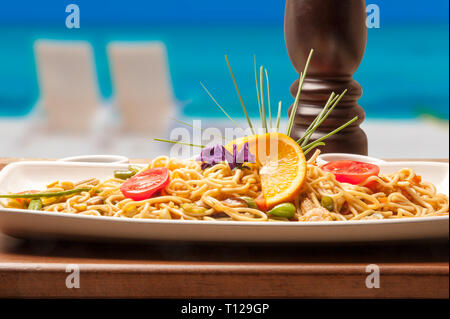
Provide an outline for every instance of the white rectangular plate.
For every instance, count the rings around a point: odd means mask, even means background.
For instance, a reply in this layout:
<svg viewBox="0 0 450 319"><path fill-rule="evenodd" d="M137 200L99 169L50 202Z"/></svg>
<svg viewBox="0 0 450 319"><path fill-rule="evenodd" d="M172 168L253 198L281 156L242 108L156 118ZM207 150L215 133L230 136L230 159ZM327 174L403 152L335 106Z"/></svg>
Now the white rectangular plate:
<svg viewBox="0 0 450 319"><path fill-rule="evenodd" d="M227 222L152 220L102 217L0 208L0 230L8 235L20 238L86 239L104 241L114 240L125 241L195 241L218 242L327 242L331 243L342 242L365 242L448 238L449 230L449 217L409 218L394 220L379 220L344 222L327 222L293 223L277 222L266 223L256 222ZM65 180L76 181L94 177L106 179L111 177L114 169L128 167L122 164L75 163L65 162L19 162L8 165L0 173L0 193L18 192L30 189L44 189L46 185L56 180ZM406 167L413 169L427 181L434 183L440 193L449 194L449 165L444 163L410 162L394 162L379 164L383 173L390 173Z"/></svg>

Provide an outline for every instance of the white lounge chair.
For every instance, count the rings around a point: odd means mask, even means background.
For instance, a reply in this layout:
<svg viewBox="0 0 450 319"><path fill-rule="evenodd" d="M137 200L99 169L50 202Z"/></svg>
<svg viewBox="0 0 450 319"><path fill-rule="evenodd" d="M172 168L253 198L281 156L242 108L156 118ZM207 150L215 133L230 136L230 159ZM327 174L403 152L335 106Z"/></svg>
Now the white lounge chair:
<svg viewBox="0 0 450 319"><path fill-rule="evenodd" d="M89 43L82 41L67 41L37 40L34 45L41 99L40 103L43 109L46 126L53 131L58 130L69 132L73 131L80 132L90 129L100 105L96 75L92 49Z"/></svg>
<svg viewBox="0 0 450 319"><path fill-rule="evenodd" d="M122 128L126 131L132 133L160 136L165 133L168 127L168 118L174 111L175 104L168 66L166 49L163 43L159 42L111 42L107 48L112 77L116 93L115 97L119 112Z"/></svg>

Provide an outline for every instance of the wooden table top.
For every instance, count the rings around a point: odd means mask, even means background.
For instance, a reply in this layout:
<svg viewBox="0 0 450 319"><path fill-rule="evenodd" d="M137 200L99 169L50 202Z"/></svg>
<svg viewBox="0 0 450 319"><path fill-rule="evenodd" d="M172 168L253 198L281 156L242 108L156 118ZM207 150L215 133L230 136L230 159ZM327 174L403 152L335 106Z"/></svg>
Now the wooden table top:
<svg viewBox="0 0 450 319"><path fill-rule="evenodd" d="M51 241L23 241L0 234L0 297L54 297L69 298L73 297L158 298L360 298L449 298L449 279L448 242L441 241L400 243L338 245L334 244L318 245L222 244L169 243L135 244L112 243L106 244ZM367 267L374 264L380 269L380 288L367 288L366 280L369 275ZM66 281L73 273L74 265L80 270L80 288L67 288ZM0 170L4 164L15 160L11 159L0 159Z"/></svg>

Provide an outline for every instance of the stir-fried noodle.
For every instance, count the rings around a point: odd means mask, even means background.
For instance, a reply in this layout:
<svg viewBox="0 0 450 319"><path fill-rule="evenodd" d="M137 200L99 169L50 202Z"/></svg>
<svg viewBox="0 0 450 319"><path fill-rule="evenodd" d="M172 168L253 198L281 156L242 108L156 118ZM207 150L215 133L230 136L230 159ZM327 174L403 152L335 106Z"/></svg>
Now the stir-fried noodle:
<svg viewBox="0 0 450 319"><path fill-rule="evenodd" d="M297 211L293 218L274 217L254 207L249 207L242 198L256 199L261 193L261 185L258 166L254 164L241 168L232 169L225 163L202 170L201 163L191 160L182 160L159 157L152 161L151 167L167 167L170 171L170 183L158 195L144 201L134 201L124 196L120 189L124 181L115 177L101 182L95 178L77 183L65 182L56 182L48 186L46 192L63 191L80 188L87 188L91 190L68 196L42 198L43 211L114 217L156 219L246 221L298 221L302 222L319 221L348 221L368 219L382 219L439 216L449 215L449 200L446 195L438 194L434 185L422 181L413 170L406 168L392 174L373 176L361 185L352 185L338 182L333 174L324 171L314 163L317 153L307 164L306 179L299 193L293 201ZM9 199L4 206L11 208L19 208L21 201L16 199ZM332 198L333 210L323 207L322 202L323 197Z"/></svg>

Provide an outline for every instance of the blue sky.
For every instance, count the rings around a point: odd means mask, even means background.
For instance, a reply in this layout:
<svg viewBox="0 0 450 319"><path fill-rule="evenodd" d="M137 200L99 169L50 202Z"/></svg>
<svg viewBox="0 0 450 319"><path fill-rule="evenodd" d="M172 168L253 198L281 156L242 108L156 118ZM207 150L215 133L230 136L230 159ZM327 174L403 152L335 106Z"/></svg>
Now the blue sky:
<svg viewBox="0 0 450 319"><path fill-rule="evenodd" d="M63 0L27 0L23 1L4 1L0 6L0 23L17 24L56 24L64 20L66 15L65 10L66 5L74 3L80 6L83 23L90 24L114 25L122 24L201 23L225 23L229 22L240 23L282 23L285 0L172 0L168 1L154 0ZM367 0L366 3L379 5L384 23L407 22L415 23L448 21L449 5L448 0L433 0L429 1L417 0ZM323 1L348 1L346 0L319 0Z"/></svg>

